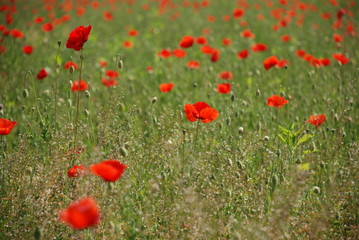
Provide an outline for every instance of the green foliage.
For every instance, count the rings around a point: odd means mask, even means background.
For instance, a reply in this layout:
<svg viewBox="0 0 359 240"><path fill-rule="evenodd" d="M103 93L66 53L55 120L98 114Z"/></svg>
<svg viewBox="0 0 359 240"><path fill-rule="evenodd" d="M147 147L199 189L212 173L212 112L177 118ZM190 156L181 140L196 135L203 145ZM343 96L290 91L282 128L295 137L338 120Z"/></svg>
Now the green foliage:
<svg viewBox="0 0 359 240"><path fill-rule="evenodd" d="M279 133L278 135L282 141L283 142L287 145L290 150L294 150L300 145L306 142L313 137L314 137L314 135L305 133L303 133L304 127L302 127L297 130L295 128L295 124L291 124L289 128L287 129L279 125L278 127L280 131L280 135Z"/></svg>

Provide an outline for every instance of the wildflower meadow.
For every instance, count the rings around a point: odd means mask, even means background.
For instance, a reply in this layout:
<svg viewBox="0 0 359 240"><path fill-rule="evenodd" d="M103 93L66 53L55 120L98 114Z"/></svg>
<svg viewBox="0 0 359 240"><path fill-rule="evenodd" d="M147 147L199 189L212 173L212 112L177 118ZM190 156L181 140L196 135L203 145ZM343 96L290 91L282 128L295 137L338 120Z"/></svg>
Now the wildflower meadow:
<svg viewBox="0 0 359 240"><path fill-rule="evenodd" d="M55 0L0 0L0 240L92 239L96 240L139 239L359 239L359 140L359 104L358 97L359 75L359 2L353 0Z"/></svg>

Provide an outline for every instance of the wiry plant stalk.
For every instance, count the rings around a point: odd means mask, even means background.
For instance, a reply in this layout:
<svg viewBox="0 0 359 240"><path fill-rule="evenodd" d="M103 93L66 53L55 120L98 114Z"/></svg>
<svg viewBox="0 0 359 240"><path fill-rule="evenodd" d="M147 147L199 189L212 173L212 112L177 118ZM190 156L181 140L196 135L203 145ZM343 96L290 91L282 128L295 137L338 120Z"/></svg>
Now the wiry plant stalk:
<svg viewBox="0 0 359 240"><path fill-rule="evenodd" d="M58 82L59 70L58 59L60 50L61 42L62 41L58 41L58 48L57 53L55 59L56 74L55 78L54 89L54 122L56 125L57 121L57 107L58 89Z"/></svg>

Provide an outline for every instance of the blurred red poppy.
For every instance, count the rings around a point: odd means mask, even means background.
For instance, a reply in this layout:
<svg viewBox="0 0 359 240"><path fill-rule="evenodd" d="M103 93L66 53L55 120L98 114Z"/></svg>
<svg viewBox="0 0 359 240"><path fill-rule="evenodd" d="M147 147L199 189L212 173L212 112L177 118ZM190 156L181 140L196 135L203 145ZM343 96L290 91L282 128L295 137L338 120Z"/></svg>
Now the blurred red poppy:
<svg viewBox="0 0 359 240"><path fill-rule="evenodd" d="M37 79L40 80L41 80L47 77L48 75L47 71L45 69L41 69L38 73L37 75Z"/></svg>
<svg viewBox="0 0 359 240"><path fill-rule="evenodd" d="M201 51L205 54L211 54L215 51L211 46L205 45L201 47Z"/></svg>
<svg viewBox="0 0 359 240"><path fill-rule="evenodd" d="M244 59L248 57L249 55L249 51L246 49L245 49L241 51L237 54L237 57L240 59Z"/></svg>
<svg viewBox="0 0 359 240"><path fill-rule="evenodd" d="M192 46L194 42L194 38L191 36L184 36L180 42L179 46L183 48L188 48Z"/></svg>
<svg viewBox="0 0 359 240"><path fill-rule="evenodd" d="M322 58L320 61L322 65L326 66L330 65L331 62L330 59L326 58Z"/></svg>
<svg viewBox="0 0 359 240"><path fill-rule="evenodd" d="M44 20L44 18L42 17L37 17L34 19L34 23L38 24L43 22Z"/></svg>
<svg viewBox="0 0 359 240"><path fill-rule="evenodd" d="M168 49L164 49L157 53L158 56L162 58L167 58L171 56L171 51L167 50Z"/></svg>
<svg viewBox="0 0 359 240"><path fill-rule="evenodd" d="M87 90L87 89L89 86L90 85L83 80L81 80L73 82L71 90L75 92L76 91L83 91Z"/></svg>
<svg viewBox="0 0 359 240"><path fill-rule="evenodd" d="M200 65L201 64L197 61L193 60L192 61L188 61L187 63L187 67L193 69L198 69Z"/></svg>
<svg viewBox="0 0 359 240"><path fill-rule="evenodd" d="M214 49L211 55L211 59L210 57L211 62L217 62L219 60L220 56L220 51L215 49Z"/></svg>
<svg viewBox="0 0 359 240"><path fill-rule="evenodd" d="M22 49L25 54L30 55L33 51L33 47L30 45L26 46L25 45Z"/></svg>
<svg viewBox="0 0 359 240"><path fill-rule="evenodd" d="M117 82L115 78L110 78L108 79L104 78L102 79L101 80L101 81L104 86L111 87L117 86L118 83Z"/></svg>
<svg viewBox="0 0 359 240"><path fill-rule="evenodd" d="M109 63L105 60L99 60L99 63L100 67L106 67L108 64Z"/></svg>
<svg viewBox="0 0 359 240"><path fill-rule="evenodd" d="M80 51L88 39L89 35L91 31L92 27L90 24L88 27L80 26L74 29L69 35L69 37L66 43L66 47L69 48L73 49L76 51Z"/></svg>
<svg viewBox="0 0 359 240"><path fill-rule="evenodd" d="M135 45L134 44L132 41L126 40L123 42L123 46L126 48L131 48Z"/></svg>
<svg viewBox="0 0 359 240"><path fill-rule="evenodd" d="M111 78L116 78L120 75L119 74L117 71L113 70L107 70L105 74L107 76Z"/></svg>
<svg viewBox="0 0 359 240"><path fill-rule="evenodd" d="M80 166L74 165L73 168L69 169L68 172L68 177L73 178L73 177L77 177L84 174L85 169L83 165L78 165Z"/></svg>
<svg viewBox="0 0 359 240"><path fill-rule="evenodd" d="M333 40L338 43L342 42L343 40L342 36L338 34L334 34L333 36Z"/></svg>
<svg viewBox="0 0 359 240"><path fill-rule="evenodd" d="M255 37L255 35L250 31L252 30L246 29L242 31L240 35L245 38L251 38L251 39Z"/></svg>
<svg viewBox="0 0 359 240"><path fill-rule="evenodd" d="M13 128L17 123L16 121L11 121L7 119L0 118L0 135L7 135L11 132Z"/></svg>
<svg viewBox="0 0 359 240"><path fill-rule="evenodd" d="M222 42L223 46L226 46L231 45L232 42L231 39L227 38L225 38L221 40L223 41Z"/></svg>
<svg viewBox="0 0 359 240"><path fill-rule="evenodd" d="M159 87L161 92L170 92L174 86L174 84L172 83L164 83L159 85L161 86Z"/></svg>
<svg viewBox="0 0 359 240"><path fill-rule="evenodd" d="M252 50L255 52L265 51L267 50L267 46L265 44L261 43L257 43L257 44L252 45Z"/></svg>
<svg viewBox="0 0 359 240"><path fill-rule="evenodd" d="M186 104L184 108L185 114L186 112L186 117L189 121L194 122L198 120L198 119L202 121L204 123L208 123L216 119L219 115L218 111L217 110L210 107L207 103L203 102L198 102L194 104Z"/></svg>
<svg viewBox="0 0 359 240"><path fill-rule="evenodd" d="M279 62L278 58L276 56L273 56L266 58L263 63L263 65L266 71L267 70L268 70L274 66L276 66Z"/></svg>
<svg viewBox="0 0 359 240"><path fill-rule="evenodd" d="M236 18L240 18L244 15L244 11L241 9L234 9L233 12L233 17Z"/></svg>
<svg viewBox="0 0 359 240"><path fill-rule="evenodd" d="M182 58L186 56L186 52L184 50L180 49L174 49L172 52L174 56L178 58Z"/></svg>
<svg viewBox="0 0 359 240"><path fill-rule="evenodd" d="M326 119L326 115L320 114L322 115L314 115L310 116L308 120L306 121L309 123L310 123L315 126L318 127L324 123Z"/></svg>
<svg viewBox="0 0 359 240"><path fill-rule="evenodd" d="M64 68L67 69L69 69L72 65L76 71L77 68L78 70L78 66L75 62L71 61L68 61L64 64Z"/></svg>
<svg viewBox="0 0 359 240"><path fill-rule="evenodd" d="M128 36L130 36L134 37L138 35L138 31L133 29L134 30L130 30L128 33Z"/></svg>
<svg viewBox="0 0 359 240"><path fill-rule="evenodd" d="M45 32L49 32L53 30L54 28L52 24L53 23L46 23L42 25L42 30Z"/></svg>
<svg viewBox="0 0 359 240"><path fill-rule="evenodd" d="M287 100L283 97L276 95L274 95L270 97L267 100L267 105L271 107L281 108L286 104L288 104L288 100Z"/></svg>
<svg viewBox="0 0 359 240"><path fill-rule="evenodd" d="M224 71L220 73L219 73L218 77L221 79L225 80L229 80L233 79L233 73L229 71Z"/></svg>
<svg viewBox="0 0 359 240"><path fill-rule="evenodd" d="M9 31L9 33L12 37L17 38L23 38L24 36L24 35L20 30L16 29L13 29ZM3 33L4 35L4 32Z"/></svg>
<svg viewBox="0 0 359 240"><path fill-rule="evenodd" d="M95 175L100 176L103 180L111 182L117 181L120 178L127 167L127 166L123 164L117 160L113 160L112 159L104 161L103 161L99 163L91 165L90 169Z"/></svg>
<svg viewBox="0 0 359 240"><path fill-rule="evenodd" d="M306 51L302 50L296 50L296 55L301 58L302 58L306 55Z"/></svg>
<svg viewBox="0 0 359 240"><path fill-rule="evenodd" d="M288 35L283 35L281 38L282 42L287 42L292 38Z"/></svg>
<svg viewBox="0 0 359 240"><path fill-rule="evenodd" d="M346 64L350 61L349 58L345 57L343 54L337 53L338 54L333 54L332 57L339 62L344 65L345 64Z"/></svg>
<svg viewBox="0 0 359 240"><path fill-rule="evenodd" d="M202 44L200 45L205 44L207 43L207 41L205 37L197 37L196 42L198 44Z"/></svg>
<svg viewBox="0 0 359 240"><path fill-rule="evenodd" d="M223 94L226 94L230 92L231 90L231 84L229 83L226 83L222 84L218 84L217 87L217 91Z"/></svg>
<svg viewBox="0 0 359 240"><path fill-rule="evenodd" d="M104 12L103 13L103 17L105 21L111 21L113 18L113 14L111 12L107 11L106 11Z"/></svg>
<svg viewBox="0 0 359 240"><path fill-rule="evenodd" d="M71 203L65 210L61 211L60 216L60 220L69 226L73 228L78 230L87 228L93 226L98 225L101 217L99 209L95 201L91 198L85 198Z"/></svg>

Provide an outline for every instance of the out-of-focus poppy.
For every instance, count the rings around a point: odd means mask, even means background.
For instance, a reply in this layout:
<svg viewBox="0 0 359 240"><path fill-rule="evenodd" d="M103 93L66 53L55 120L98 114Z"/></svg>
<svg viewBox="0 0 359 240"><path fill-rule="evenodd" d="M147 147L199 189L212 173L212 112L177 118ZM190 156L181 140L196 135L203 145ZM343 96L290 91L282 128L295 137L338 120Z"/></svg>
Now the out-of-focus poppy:
<svg viewBox="0 0 359 240"><path fill-rule="evenodd" d="M225 80L229 80L233 79L233 73L229 71L224 71L220 73L219 73L218 77L221 79Z"/></svg>
<svg viewBox="0 0 359 240"><path fill-rule="evenodd" d="M101 80L102 84L107 87L112 87L117 86L118 83L117 82L115 78L110 78L108 79L104 78L102 79Z"/></svg>
<svg viewBox="0 0 359 240"><path fill-rule="evenodd" d="M128 49L133 47L134 45L134 43L132 41L126 40L123 42L123 46L126 48L128 48Z"/></svg>
<svg viewBox="0 0 359 240"><path fill-rule="evenodd" d="M174 86L174 84L172 83L164 83L159 85L161 86L159 87L161 92L170 92Z"/></svg>
<svg viewBox="0 0 359 240"><path fill-rule="evenodd" d="M184 108L185 114L186 112L186 117L189 121L194 122L198 120L200 120L205 123L208 123L216 119L219 115L218 111L209 106L207 103L203 102L198 102L194 104L186 104Z"/></svg>
<svg viewBox="0 0 359 240"><path fill-rule="evenodd" d="M252 39L256 36L250 31L252 30L246 29L242 31L240 35L245 38L250 38Z"/></svg>
<svg viewBox="0 0 359 240"><path fill-rule="evenodd" d="M90 85L83 80L79 80L74 82L73 82L71 90L75 92L78 91L83 91L87 90L87 89L89 86Z"/></svg>
<svg viewBox="0 0 359 240"><path fill-rule="evenodd" d="M266 71L267 70L268 70L273 67L277 65L279 61L277 57L276 56L273 56L266 58L263 63L263 65Z"/></svg>
<svg viewBox="0 0 359 240"><path fill-rule="evenodd" d="M237 19L243 17L244 13L245 12L241 9L237 8L238 9L234 9L233 12L233 17Z"/></svg>
<svg viewBox="0 0 359 240"><path fill-rule="evenodd" d="M117 71L113 70L107 70L105 74L107 76L111 78L116 78L120 75L119 74Z"/></svg>
<svg viewBox="0 0 359 240"><path fill-rule="evenodd" d="M310 116L308 120L306 121L309 123L317 127L317 128L321 125L326 121L326 115L320 114L322 115L314 115Z"/></svg>
<svg viewBox="0 0 359 240"><path fill-rule="evenodd" d="M231 45L232 42L231 39L227 38L223 38L225 39L222 39L222 42L223 46L227 46Z"/></svg>
<svg viewBox="0 0 359 240"><path fill-rule="evenodd" d="M12 37L17 38L23 38L24 36L24 35L20 30L16 29L13 29L9 31L9 33ZM4 35L4 32L3 33Z"/></svg>
<svg viewBox="0 0 359 240"><path fill-rule="evenodd" d="M34 23L39 24L43 22L44 20L44 18L42 17L37 17L34 19Z"/></svg>
<svg viewBox="0 0 359 240"><path fill-rule="evenodd" d="M113 20L113 14L111 12L107 11L106 11L104 12L103 13L103 17L105 21L109 21Z"/></svg>
<svg viewBox="0 0 359 240"><path fill-rule="evenodd" d="M74 62L72 61L68 61L64 64L64 68L66 69L70 69L71 66L73 66L75 70L78 69L78 65Z"/></svg>
<svg viewBox="0 0 359 240"><path fill-rule="evenodd" d="M47 71L45 69L41 69L38 73L37 75L37 79L40 80L41 80L47 77L48 75Z"/></svg>
<svg viewBox="0 0 359 240"><path fill-rule="evenodd" d="M344 65L345 64L346 64L350 61L349 58L345 57L343 54L337 53L338 54L333 54L332 57L339 62Z"/></svg>
<svg viewBox="0 0 359 240"><path fill-rule="evenodd" d="M109 63L105 60L99 60L99 62L98 62L100 66L101 68L102 66L102 68L107 66L108 64Z"/></svg>
<svg viewBox="0 0 359 240"><path fill-rule="evenodd" d="M136 37L138 35L138 31L133 29L129 31L128 32L128 36Z"/></svg>
<svg viewBox="0 0 359 240"><path fill-rule="evenodd" d="M53 23L46 23L42 25L42 30L45 32L49 32L53 30L54 28L52 24Z"/></svg>
<svg viewBox="0 0 359 240"><path fill-rule="evenodd" d="M110 159L111 160L106 160L96 164L91 165L90 169L93 173L94 174L101 177L104 181L113 182L118 180L123 174L123 173L127 167L127 166L123 164L119 161Z"/></svg>
<svg viewBox="0 0 359 240"><path fill-rule="evenodd" d="M88 39L89 36L91 31L92 27L90 24L88 27L80 26L74 29L69 35L69 37L66 43L66 47L69 48L73 49L76 51L80 51Z"/></svg>
<svg viewBox="0 0 359 240"><path fill-rule="evenodd" d="M217 62L219 60L220 56L220 51L216 49L214 49L211 55L211 59L210 57L211 62Z"/></svg>
<svg viewBox="0 0 359 240"><path fill-rule="evenodd" d="M334 34L333 36L333 40L338 43L342 42L343 41L343 37L342 36L338 34Z"/></svg>
<svg viewBox="0 0 359 240"><path fill-rule="evenodd" d="M244 59L248 57L249 55L249 51L246 49L245 49L241 51L237 54L237 57L240 59Z"/></svg>
<svg viewBox="0 0 359 240"><path fill-rule="evenodd" d="M198 69L200 65L201 64L197 61L193 60L187 62L187 67L193 69Z"/></svg>
<svg viewBox="0 0 359 240"><path fill-rule="evenodd" d="M296 55L301 58L302 58L306 55L306 51L302 50L296 50Z"/></svg>
<svg viewBox="0 0 359 240"><path fill-rule="evenodd" d="M211 46L205 45L201 47L201 51L205 54L211 54L215 51L214 50Z"/></svg>
<svg viewBox="0 0 359 240"><path fill-rule="evenodd" d="M283 35L281 38L282 42L287 42L292 38L288 35Z"/></svg>
<svg viewBox="0 0 359 240"><path fill-rule="evenodd" d="M60 216L60 220L69 226L73 228L78 230L87 228L93 226L95 226L99 224L101 218L99 209L95 201L91 198L85 198L71 203L65 210L61 211Z"/></svg>
<svg viewBox="0 0 359 240"><path fill-rule="evenodd" d="M197 37L196 42L198 44L202 45L207 43L207 41L205 37Z"/></svg>
<svg viewBox="0 0 359 240"><path fill-rule="evenodd" d="M267 105L271 107L281 108L286 104L288 104L288 100L287 100L283 97L277 95L273 95L267 99Z"/></svg>
<svg viewBox="0 0 359 240"><path fill-rule="evenodd" d="M191 36L184 36L180 42L179 46L183 48L188 48L192 46L194 42L194 38Z"/></svg>
<svg viewBox="0 0 359 240"><path fill-rule="evenodd" d="M167 49L164 49L160 51L160 53L159 51L157 55L162 58L167 58L171 56L171 51Z"/></svg>
<svg viewBox="0 0 359 240"><path fill-rule="evenodd" d="M330 59L326 58L321 58L323 59L320 59L321 64L325 66L331 65L329 64L331 63Z"/></svg>
<svg viewBox="0 0 359 240"><path fill-rule="evenodd" d="M267 46L265 44L261 43L257 43L257 44L252 45L252 49L254 52L258 52L265 51L267 50Z"/></svg>
<svg viewBox="0 0 359 240"><path fill-rule="evenodd" d="M11 132L13 128L17 123L16 121L11 121L7 119L1 118L0 119L0 135L7 135Z"/></svg>
<svg viewBox="0 0 359 240"><path fill-rule="evenodd" d="M231 84L229 83L225 83L221 84L218 84L217 87L217 91L223 94L226 94L230 92L231 90Z"/></svg>
<svg viewBox="0 0 359 240"><path fill-rule="evenodd" d="M172 52L174 56L178 58L182 58L186 56L186 52L184 50L180 49L174 49Z"/></svg>
<svg viewBox="0 0 359 240"><path fill-rule="evenodd" d="M68 171L68 177L73 178L73 177L77 177L84 174L85 173L85 169L83 165L78 165L80 166L75 165L70 169Z"/></svg>
<svg viewBox="0 0 359 240"><path fill-rule="evenodd" d="M22 48L22 49L25 54L30 55L33 51L33 46L29 45L25 46Z"/></svg>

